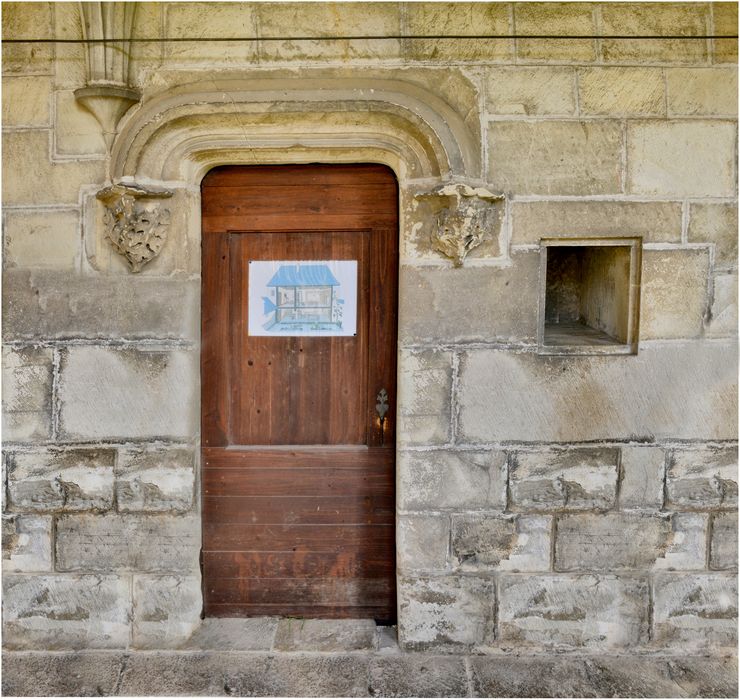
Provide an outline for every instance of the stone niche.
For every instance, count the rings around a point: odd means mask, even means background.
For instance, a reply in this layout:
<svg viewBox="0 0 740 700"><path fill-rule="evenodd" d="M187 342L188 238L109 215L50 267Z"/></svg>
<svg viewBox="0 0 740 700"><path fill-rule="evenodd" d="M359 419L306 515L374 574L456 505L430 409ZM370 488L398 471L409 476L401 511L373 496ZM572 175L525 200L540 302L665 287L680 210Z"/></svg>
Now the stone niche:
<svg viewBox="0 0 740 700"><path fill-rule="evenodd" d="M539 353L544 354L636 354L638 345L641 238L620 238L616 239L543 239L541 243L539 343Z"/></svg>

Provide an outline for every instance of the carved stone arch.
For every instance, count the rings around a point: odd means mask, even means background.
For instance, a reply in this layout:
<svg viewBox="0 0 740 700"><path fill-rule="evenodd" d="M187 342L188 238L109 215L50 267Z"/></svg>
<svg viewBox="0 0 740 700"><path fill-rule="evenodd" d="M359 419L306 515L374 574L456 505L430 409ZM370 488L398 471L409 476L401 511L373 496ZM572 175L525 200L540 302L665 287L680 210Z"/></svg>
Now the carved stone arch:
<svg viewBox="0 0 740 700"><path fill-rule="evenodd" d="M120 129L111 153L111 181L198 183L205 172L216 164L282 161L289 148L291 161L329 151L342 161L342 152L365 150L376 152L380 161L404 169L403 178L424 179L481 178L480 129L444 98L419 85L395 78L371 77L313 77L308 74L273 77L245 76L220 80L199 81L174 87L148 99L130 113Z"/></svg>

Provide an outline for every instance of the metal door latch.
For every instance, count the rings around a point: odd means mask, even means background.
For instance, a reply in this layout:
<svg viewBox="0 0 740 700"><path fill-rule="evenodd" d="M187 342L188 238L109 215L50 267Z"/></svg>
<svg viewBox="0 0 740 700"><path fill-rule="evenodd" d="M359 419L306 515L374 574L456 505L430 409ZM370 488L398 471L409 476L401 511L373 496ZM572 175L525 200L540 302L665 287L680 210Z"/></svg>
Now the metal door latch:
<svg viewBox="0 0 740 700"><path fill-rule="evenodd" d="M381 430L381 444L383 443L384 433L384 426L386 419L386 415L389 409L388 396L386 389L382 388L376 397L377 404L376 405L376 410L379 417Z"/></svg>

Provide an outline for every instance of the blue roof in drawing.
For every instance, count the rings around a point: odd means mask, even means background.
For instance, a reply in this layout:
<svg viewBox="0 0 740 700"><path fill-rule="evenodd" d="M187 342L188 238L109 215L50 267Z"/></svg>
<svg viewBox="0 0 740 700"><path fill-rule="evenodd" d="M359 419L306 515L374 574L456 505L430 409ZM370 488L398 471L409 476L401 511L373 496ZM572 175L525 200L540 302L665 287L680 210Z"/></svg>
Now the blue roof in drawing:
<svg viewBox="0 0 740 700"><path fill-rule="evenodd" d="M267 284L270 287L285 286L289 287L298 286L338 286L339 284L327 265L282 265Z"/></svg>

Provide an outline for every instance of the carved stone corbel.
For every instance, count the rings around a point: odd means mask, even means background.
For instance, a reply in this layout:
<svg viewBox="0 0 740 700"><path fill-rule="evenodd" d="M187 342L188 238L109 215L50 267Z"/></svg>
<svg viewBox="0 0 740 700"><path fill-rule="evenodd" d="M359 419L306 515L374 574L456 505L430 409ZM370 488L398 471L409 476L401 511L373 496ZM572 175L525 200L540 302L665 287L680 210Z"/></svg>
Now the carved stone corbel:
<svg viewBox="0 0 740 700"><path fill-rule="evenodd" d="M495 202L504 201L505 195L495 194L481 187L475 187L462 183L454 183L440 186L431 192L415 195L419 198L440 200L441 206L436 215L436 224L431 231L431 242L433 249L452 259L456 268L462 266L464 259L470 251L493 237L496 228L501 216L500 208L493 206Z"/></svg>
<svg viewBox="0 0 740 700"><path fill-rule="evenodd" d="M103 189L95 195L106 207L104 222L107 228L107 236L115 250L127 260L133 273L141 271L142 267L156 257L160 252L166 241L170 220L170 210L162 207L161 200L172 197L173 192L165 190L160 191L150 190L135 186L117 184Z"/></svg>

